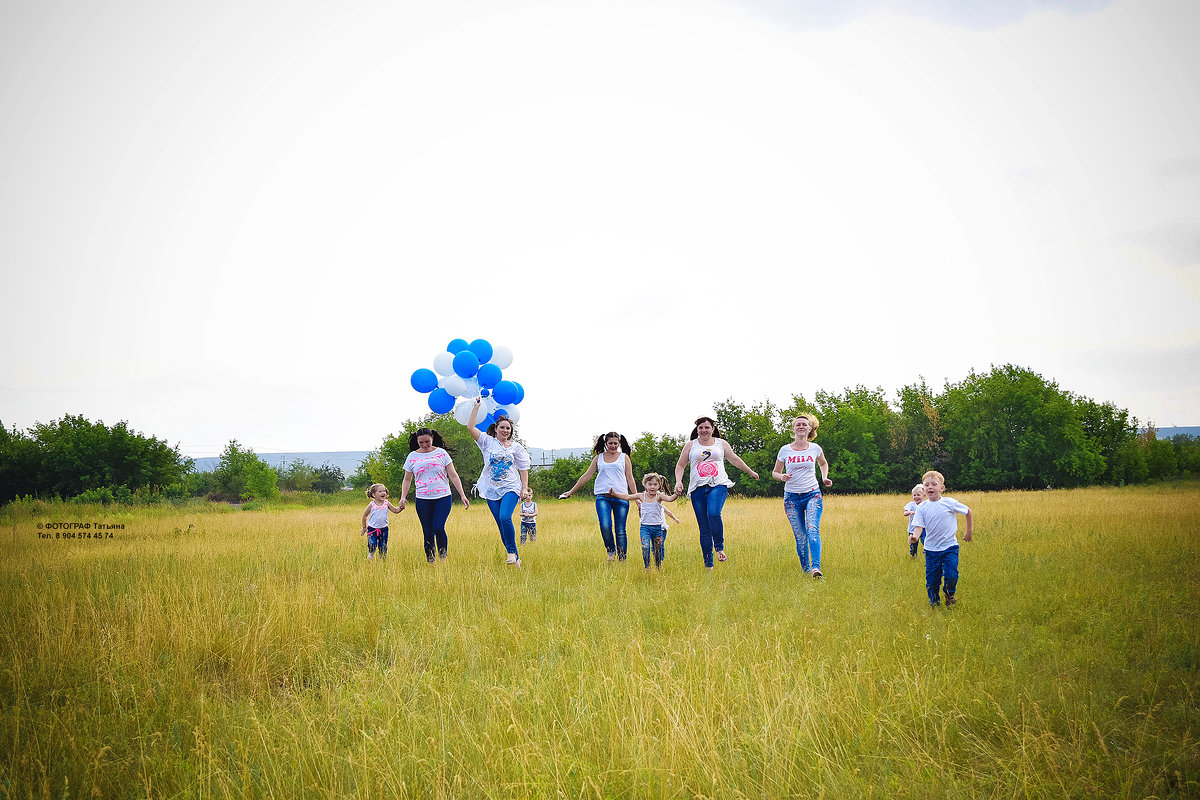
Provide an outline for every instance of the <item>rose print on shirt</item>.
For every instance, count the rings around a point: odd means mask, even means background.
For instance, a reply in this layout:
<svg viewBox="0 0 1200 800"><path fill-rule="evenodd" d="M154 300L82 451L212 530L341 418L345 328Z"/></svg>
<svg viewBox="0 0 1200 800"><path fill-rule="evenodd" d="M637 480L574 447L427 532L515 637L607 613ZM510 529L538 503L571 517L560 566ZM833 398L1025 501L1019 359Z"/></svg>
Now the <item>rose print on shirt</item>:
<svg viewBox="0 0 1200 800"><path fill-rule="evenodd" d="M702 459L696 466L697 475L702 478L715 477L718 475L718 467L712 460L712 453L711 449L707 449L702 452Z"/></svg>

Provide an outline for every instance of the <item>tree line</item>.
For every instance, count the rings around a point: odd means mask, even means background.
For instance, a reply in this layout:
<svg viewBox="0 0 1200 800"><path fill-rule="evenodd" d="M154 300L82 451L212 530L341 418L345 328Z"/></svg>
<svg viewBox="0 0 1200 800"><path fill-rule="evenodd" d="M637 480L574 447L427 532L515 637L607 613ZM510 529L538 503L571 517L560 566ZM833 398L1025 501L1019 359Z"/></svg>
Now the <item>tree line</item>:
<svg viewBox="0 0 1200 800"><path fill-rule="evenodd" d="M817 439L830 462L835 491L849 493L908 493L927 469L938 469L956 491L1065 488L1102 484L1117 485L1200 475L1200 439L1184 436L1159 441L1152 425L1142 432L1138 420L1123 409L1074 394L1028 369L1008 364L970 375L935 392L922 379L899 390L893 403L882 388L854 387L838 393L818 391L811 400L796 394L786 406L767 401L746 405L731 398L714 405L720 434L761 478L736 475L735 495L782 497L783 485L769 476L780 448L791 441L791 420L800 413L812 413L821 421ZM406 425L369 455L352 479L356 486L373 481L399 487L409 434L424 425L439 430L453 449L457 468L466 481L483 469L480 457L466 431L448 415L429 414ZM685 440L684 436L644 432L631 441L634 476L653 471L672 477ZM533 471L529 482L537 495L556 496L570 487L588 465L591 455L560 458L550 467ZM592 432L592 441L607 430Z"/></svg>
<svg viewBox="0 0 1200 800"><path fill-rule="evenodd" d="M110 426L75 415L69 415L47 424L38 423L26 432L0 425L0 504L22 497L71 500L83 503L145 504L199 497L217 501L238 502L251 499L270 499L279 496L281 491L339 492L346 482L342 469L326 464L317 468L300 459L277 471L252 451L233 440L227 445L216 468L209 472L194 471L194 462L161 440L129 429L126 421Z"/></svg>
<svg viewBox="0 0 1200 800"><path fill-rule="evenodd" d="M922 379L899 390L891 402L882 388L854 387L838 393L818 391L811 400L796 394L786 406L765 401L747 405L730 398L714 406L720 434L762 478L737 475L734 493L746 496L782 496L782 484L769 478L779 448L791 441L790 420L803 411L821 420L817 440L830 462L835 491L850 493L907 493L927 469L941 470L955 491L1064 488L1101 484L1117 485L1200 475L1200 438L1181 436L1162 441L1151 424L1144 430L1126 410L1074 394L1026 368L1006 364L932 391ZM71 415L22 431L0 425L0 503L26 496L100 502L149 502L197 497L230 501L277 497L280 491L336 493L347 480L339 468L296 461L279 471L269 466L250 449L231 440L213 472L196 473L192 461L159 439L131 431L124 421L111 427ZM409 436L423 425L440 431L460 473L468 483L482 471L482 457L466 430L449 415L430 414L407 422L365 458L349 481L357 487L380 481L396 491L401 486ZM631 441L634 475L655 471L672 477L685 437L644 432ZM590 462L590 455L563 458L531 475L531 486L539 496L555 496L570 487ZM592 441L605 430L590 433Z"/></svg>

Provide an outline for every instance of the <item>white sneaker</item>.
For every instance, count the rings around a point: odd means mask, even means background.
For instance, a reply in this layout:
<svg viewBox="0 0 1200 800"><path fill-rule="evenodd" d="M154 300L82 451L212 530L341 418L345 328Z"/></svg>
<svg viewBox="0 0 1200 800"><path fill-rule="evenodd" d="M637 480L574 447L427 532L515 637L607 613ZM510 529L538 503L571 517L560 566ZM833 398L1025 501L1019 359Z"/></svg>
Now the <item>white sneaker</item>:
<svg viewBox="0 0 1200 800"><path fill-rule="evenodd" d="M506 562L509 566L518 563L518 559L516 555L509 553L507 556Z"/></svg>
<svg viewBox="0 0 1200 800"><path fill-rule="evenodd" d="M814 579L819 579L823 577L822 572L818 569L814 568L811 573Z"/></svg>

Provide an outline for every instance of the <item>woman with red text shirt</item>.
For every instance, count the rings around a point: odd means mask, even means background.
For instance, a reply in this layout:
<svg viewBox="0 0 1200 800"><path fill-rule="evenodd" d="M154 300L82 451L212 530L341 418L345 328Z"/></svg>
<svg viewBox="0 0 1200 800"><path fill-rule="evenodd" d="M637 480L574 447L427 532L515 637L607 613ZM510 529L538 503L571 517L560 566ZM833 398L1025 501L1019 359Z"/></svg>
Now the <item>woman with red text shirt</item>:
<svg viewBox="0 0 1200 800"><path fill-rule="evenodd" d="M823 503L820 485L830 487L832 483L828 476L829 465L820 446L813 443L819 423L815 416L802 414L793 420L794 441L780 448L772 475L776 479L785 482L785 512L794 533L797 551L803 570L817 578L823 577L820 569L821 547L819 526ZM821 468L821 482L816 481L816 466ZM811 550L811 570L809 558Z"/></svg>

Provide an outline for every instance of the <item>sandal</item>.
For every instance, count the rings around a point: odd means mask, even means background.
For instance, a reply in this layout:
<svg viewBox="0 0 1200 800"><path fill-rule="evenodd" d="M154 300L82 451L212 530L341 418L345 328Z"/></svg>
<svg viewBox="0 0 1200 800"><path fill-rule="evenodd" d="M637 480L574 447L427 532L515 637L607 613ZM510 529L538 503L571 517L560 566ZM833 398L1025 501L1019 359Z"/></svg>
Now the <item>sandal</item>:
<svg viewBox="0 0 1200 800"><path fill-rule="evenodd" d="M717 550L716 553L717 560L720 562L724 562L727 560L727 556L723 550Z"/></svg>

